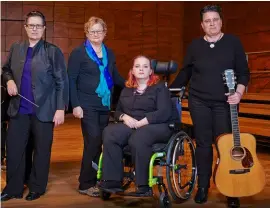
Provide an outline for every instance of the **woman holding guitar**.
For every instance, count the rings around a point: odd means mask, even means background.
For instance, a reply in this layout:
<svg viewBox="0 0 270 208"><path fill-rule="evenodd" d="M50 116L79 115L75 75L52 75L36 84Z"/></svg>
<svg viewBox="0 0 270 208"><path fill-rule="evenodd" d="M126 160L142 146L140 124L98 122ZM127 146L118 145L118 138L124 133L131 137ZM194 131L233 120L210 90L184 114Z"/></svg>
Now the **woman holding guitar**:
<svg viewBox="0 0 270 208"><path fill-rule="evenodd" d="M219 135L232 132L230 116L230 104L238 104L240 101L245 89L248 84L250 75L244 50L240 41L237 37L229 34L225 34L221 31L222 25L222 21L221 8L217 6L206 6L200 11L201 19L201 26L205 33L203 37L193 40L189 46L184 61L184 66L170 87L183 86L187 85L190 79L189 94L189 101L188 105L193 123L196 141L196 156L198 171L198 190L194 201L201 204L207 202L208 190L210 186L210 179L212 175L213 152L212 145ZM234 69L237 80L237 84L235 93L231 95L227 94L228 90L224 84L222 73L227 69ZM239 199L228 197L228 207L240 207Z"/></svg>

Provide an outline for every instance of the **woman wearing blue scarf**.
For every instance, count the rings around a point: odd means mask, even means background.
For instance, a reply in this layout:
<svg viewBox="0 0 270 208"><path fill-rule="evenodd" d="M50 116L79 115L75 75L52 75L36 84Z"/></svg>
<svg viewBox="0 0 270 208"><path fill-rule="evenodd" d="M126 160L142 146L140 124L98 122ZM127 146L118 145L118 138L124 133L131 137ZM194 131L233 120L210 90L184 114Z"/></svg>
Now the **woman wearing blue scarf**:
<svg viewBox="0 0 270 208"><path fill-rule="evenodd" d="M84 148L80 174L79 181L79 193L91 196L98 196L99 191L96 186L96 171L93 166L98 163L98 159L101 152L102 142L101 136L104 128L108 125L111 100L111 97L114 85L124 87L125 80L119 75L115 62L115 57L111 49L107 48L103 43L103 41L107 31L107 27L105 23L102 19L95 17L91 17L85 24L84 30L87 38L80 46L74 49L70 55L68 63L68 71L70 86L70 98L74 116L81 119L81 127L84 140Z"/></svg>

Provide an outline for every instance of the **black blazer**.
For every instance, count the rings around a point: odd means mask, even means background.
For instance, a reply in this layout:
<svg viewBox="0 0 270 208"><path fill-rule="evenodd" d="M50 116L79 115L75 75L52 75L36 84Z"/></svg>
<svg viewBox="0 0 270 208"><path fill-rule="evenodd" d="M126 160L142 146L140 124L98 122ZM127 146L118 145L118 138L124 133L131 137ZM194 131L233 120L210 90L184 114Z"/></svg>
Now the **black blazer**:
<svg viewBox="0 0 270 208"><path fill-rule="evenodd" d="M68 79L64 57L61 51L58 47L43 40L40 40L33 49L33 53L31 69L32 79L32 88L35 102L40 108L35 107L36 114L39 120L43 122L52 122L56 110L65 110L68 104ZM11 48L6 62L2 68L3 72L3 78L5 83L10 80L14 80L20 94L20 88L25 59L28 47L29 47L29 41L18 43L14 43ZM18 96L12 96L10 102L8 110L8 115L12 117L16 116L18 112L21 98Z"/></svg>
<svg viewBox="0 0 270 208"><path fill-rule="evenodd" d="M119 121L119 117L124 113L138 120L140 120L146 117L150 125L151 124L169 123L175 121L173 115L173 104L171 100L171 96L169 91L164 82L159 83L154 85L147 88L143 94L139 95L136 94L136 89L132 88L124 88L121 93L116 110L115 115L115 119Z"/></svg>
<svg viewBox="0 0 270 208"><path fill-rule="evenodd" d="M68 63L68 70L70 93L70 100L73 109L78 106L85 107L90 107L99 110L109 110L108 108L102 105L101 98L97 95L95 91L98 86L100 78L100 73L98 65L92 60L88 56L85 49L84 44L81 45L74 49L70 55ZM123 88L125 83L125 81L120 75L117 69L116 64L115 57L113 51L108 47L108 70L112 77L114 84L119 86ZM113 88L112 91L113 94Z"/></svg>

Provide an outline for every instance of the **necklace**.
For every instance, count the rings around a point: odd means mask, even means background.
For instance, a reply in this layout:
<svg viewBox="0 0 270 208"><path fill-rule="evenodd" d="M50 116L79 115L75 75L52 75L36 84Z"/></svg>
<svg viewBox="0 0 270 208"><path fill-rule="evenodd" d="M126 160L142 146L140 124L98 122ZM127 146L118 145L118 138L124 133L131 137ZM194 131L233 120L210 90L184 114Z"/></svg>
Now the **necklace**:
<svg viewBox="0 0 270 208"><path fill-rule="evenodd" d="M93 48L94 50L97 54L101 53L102 49L102 47L97 48L99 49Z"/></svg>
<svg viewBox="0 0 270 208"><path fill-rule="evenodd" d="M138 94L142 94L146 91L147 87L146 85L146 87L142 89L136 88L135 92L140 93Z"/></svg>
<svg viewBox="0 0 270 208"><path fill-rule="evenodd" d="M101 53L101 48L99 51L94 51L98 54Z"/></svg>
<svg viewBox="0 0 270 208"><path fill-rule="evenodd" d="M223 33L221 33L218 40L214 42L209 42L207 38L207 36L205 36L206 41L210 44L210 48L214 48L215 47L215 43L216 43L220 40L223 35Z"/></svg>

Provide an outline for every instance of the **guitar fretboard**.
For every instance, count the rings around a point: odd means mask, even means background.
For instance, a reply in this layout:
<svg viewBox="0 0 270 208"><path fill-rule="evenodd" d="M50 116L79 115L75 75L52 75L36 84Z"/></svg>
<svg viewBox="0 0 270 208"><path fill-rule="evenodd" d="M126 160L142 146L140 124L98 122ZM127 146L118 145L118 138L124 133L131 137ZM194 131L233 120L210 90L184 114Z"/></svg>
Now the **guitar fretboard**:
<svg viewBox="0 0 270 208"><path fill-rule="evenodd" d="M241 146L240 139L240 134L238 118L238 112L237 105L235 104L230 104L231 121L232 125L232 131L234 139L234 146ZM229 92L231 95L235 93L235 90L229 90Z"/></svg>

